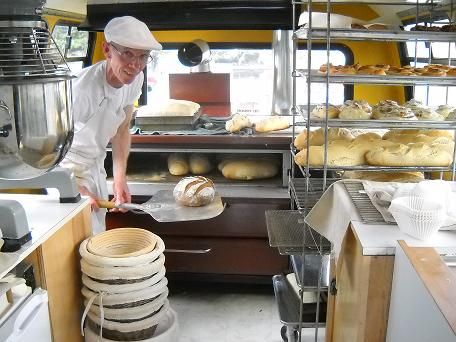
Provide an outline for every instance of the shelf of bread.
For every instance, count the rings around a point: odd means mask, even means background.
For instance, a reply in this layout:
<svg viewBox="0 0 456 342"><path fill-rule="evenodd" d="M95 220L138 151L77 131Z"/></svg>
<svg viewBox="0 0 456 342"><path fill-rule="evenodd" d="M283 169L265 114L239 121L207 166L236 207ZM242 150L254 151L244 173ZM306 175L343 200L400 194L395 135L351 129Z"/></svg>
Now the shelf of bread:
<svg viewBox="0 0 456 342"><path fill-rule="evenodd" d="M343 128L328 128L327 145L325 145L325 129L321 128L307 134L307 130L303 130L294 140L293 158L297 165L318 170L362 170L371 171L375 170L394 171L418 171L422 172L449 171L453 170L453 159L455 147L452 132L443 130L420 130L414 129L392 130L381 135L374 132L364 133L354 136L350 130Z"/></svg>
<svg viewBox="0 0 456 342"><path fill-rule="evenodd" d="M425 105L418 101L412 99L401 105L394 101L390 100L383 100L372 106L364 100L348 100L342 105L323 104L307 106L300 105L294 109L294 113L298 113L304 118L304 125L310 120L310 127L324 127L326 124L326 117L329 118L327 123L329 127L364 128L377 129L396 128L419 129L430 129L451 130L456 129L456 107L448 105L441 105L437 107L430 107ZM310 115L307 114L310 108Z"/></svg>
<svg viewBox="0 0 456 342"><path fill-rule="evenodd" d="M293 74L294 77L306 77L310 76L310 81L318 83L326 83L327 79L331 83L354 84L394 85L398 85L402 86L407 85L422 85L445 86L456 86L456 76L442 76L404 75L396 75L392 74L384 75L345 74L329 74L323 73L318 70L311 70L309 75L308 69L297 69Z"/></svg>
<svg viewBox="0 0 456 342"><path fill-rule="evenodd" d="M357 40L395 41L401 42L408 41L420 41L443 42L452 42L456 41L456 37L454 32L417 31L389 30L377 30L355 29L346 29L332 28L329 32L324 28L315 28L311 29L305 28L301 28L294 32L294 39L311 39L320 40L329 38L332 39Z"/></svg>

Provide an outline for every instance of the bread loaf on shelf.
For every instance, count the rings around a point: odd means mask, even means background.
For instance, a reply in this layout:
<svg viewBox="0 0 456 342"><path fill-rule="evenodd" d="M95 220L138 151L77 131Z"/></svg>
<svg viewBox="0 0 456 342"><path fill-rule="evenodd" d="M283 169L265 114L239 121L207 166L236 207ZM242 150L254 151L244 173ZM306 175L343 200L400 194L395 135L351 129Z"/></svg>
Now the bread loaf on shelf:
<svg viewBox="0 0 456 342"><path fill-rule="evenodd" d="M209 179L205 177L199 176L191 176L189 177L185 177L180 180L175 187L173 191L173 195L177 203L186 206L194 207L207 205L213 201L215 197L215 190L213 182Z"/></svg>
<svg viewBox="0 0 456 342"><path fill-rule="evenodd" d="M381 182L392 182L415 183L424 180L424 174L420 172L393 172L371 171L346 171L342 174L344 179L358 179L374 181Z"/></svg>
<svg viewBox="0 0 456 342"><path fill-rule="evenodd" d="M209 173L212 170L213 166L208 155L207 154L197 153L191 153L189 159L189 168L191 173L195 175L200 175Z"/></svg>
<svg viewBox="0 0 456 342"><path fill-rule="evenodd" d="M185 154L179 153L171 153L168 157L167 161L168 165L168 169L171 175L180 176L181 176L185 175L189 173L189 166L187 158Z"/></svg>
<svg viewBox="0 0 456 342"><path fill-rule="evenodd" d="M225 129L230 132L232 133L236 133L243 129L244 128L248 128L252 127L252 123L247 115L243 114L235 114L232 118L225 123Z"/></svg>
<svg viewBox="0 0 456 342"><path fill-rule="evenodd" d="M264 133L274 131L285 129L289 127L289 122L288 118L276 115L274 115L260 121L255 124L255 131Z"/></svg>
<svg viewBox="0 0 456 342"><path fill-rule="evenodd" d="M329 104L327 109L325 104L321 104L316 106L315 106L311 112L311 116L310 114L311 119L325 119L327 114L329 119L333 119L338 117L340 111L338 107L333 105Z"/></svg>
<svg viewBox="0 0 456 342"><path fill-rule="evenodd" d="M328 128L328 141L342 140L345 141L352 141L354 138L348 129L342 128ZM310 132L309 143L312 146L318 146L324 144L324 136L325 132L323 128ZM299 150L304 149L307 145L307 130L303 130L303 131L299 133L296 137L294 142L294 146Z"/></svg>
<svg viewBox="0 0 456 342"><path fill-rule="evenodd" d="M432 137L445 137L449 139L454 139L454 133L453 131L443 130L435 130L413 129L394 129L387 132L383 135L383 139L386 139L391 140L391 137L398 135L411 135L409 136L426 135Z"/></svg>
<svg viewBox="0 0 456 342"><path fill-rule="evenodd" d="M415 166L432 167L444 167L449 166L452 162L452 154L449 153L438 144L415 143L413 144L395 144L391 146L382 147L374 149L366 153L366 159L369 165L382 166L407 166L411 167Z"/></svg>
<svg viewBox="0 0 456 342"><path fill-rule="evenodd" d="M279 171L279 167L278 163L270 158L242 158L238 159L229 159L222 161L219 165L219 169L225 178L235 180L248 180L272 178L277 175Z"/></svg>

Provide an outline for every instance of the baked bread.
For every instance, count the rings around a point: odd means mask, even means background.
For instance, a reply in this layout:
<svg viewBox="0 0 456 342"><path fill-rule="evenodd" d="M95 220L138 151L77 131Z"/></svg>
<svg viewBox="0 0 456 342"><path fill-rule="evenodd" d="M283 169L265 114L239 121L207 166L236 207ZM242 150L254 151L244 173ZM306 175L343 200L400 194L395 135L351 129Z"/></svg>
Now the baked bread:
<svg viewBox="0 0 456 342"><path fill-rule="evenodd" d="M424 120L441 121L445 120L445 118L432 109L430 108L421 108L413 111L413 112L418 119L419 120Z"/></svg>
<svg viewBox="0 0 456 342"><path fill-rule="evenodd" d="M389 146L377 148L366 153L365 157L369 165L382 166L416 166L439 167L444 167L449 166L452 162L452 155L439 146L438 144L415 143L406 145L402 144L396 144Z"/></svg>
<svg viewBox="0 0 456 342"><path fill-rule="evenodd" d="M432 137L445 137L449 139L453 140L455 134L451 131L445 130L435 130L413 129L392 129L394 130L390 130L383 135L383 139L387 139L387 140L391 139L391 137L398 135L409 135L413 136L420 135L426 135Z"/></svg>
<svg viewBox="0 0 456 342"><path fill-rule="evenodd" d="M207 205L213 201L215 197L215 190L213 182L209 179L205 177L199 176L192 176L188 177L185 177L180 180L175 187L173 191L174 200L181 205L186 206L195 207Z"/></svg>
<svg viewBox="0 0 456 342"><path fill-rule="evenodd" d="M344 179L358 179L374 181L381 182L406 182L415 183L424 180L424 174L420 172L393 172L371 171L346 171L342 174Z"/></svg>
<svg viewBox="0 0 456 342"><path fill-rule="evenodd" d="M372 114L372 109L370 105L364 100L359 101L355 101L347 100L340 108L339 118L349 120L353 119L355 120L370 119Z"/></svg>
<svg viewBox="0 0 456 342"><path fill-rule="evenodd" d="M136 117L143 117L154 116L152 117L161 116L193 116L200 108L199 104L191 101L183 100L169 99L168 101L159 106L153 105L154 106L149 105L143 106L139 108L136 114Z"/></svg>
<svg viewBox="0 0 456 342"><path fill-rule="evenodd" d="M373 132L366 132L368 133L364 133L357 135L353 141L355 143L359 143L370 142L376 140L381 140L382 138L382 136L377 133Z"/></svg>
<svg viewBox="0 0 456 342"><path fill-rule="evenodd" d="M327 109L325 104L320 104L316 106L315 106L310 115L311 119L325 119L327 114L329 119L333 119L338 117L340 111L338 107L330 104L328 104L328 108Z"/></svg>
<svg viewBox="0 0 456 342"><path fill-rule="evenodd" d="M279 171L279 167L276 161L269 158L241 158L237 159L228 159L223 161L219 164L219 168L225 178L235 180L248 180L272 178L277 175Z"/></svg>
<svg viewBox="0 0 456 342"><path fill-rule="evenodd" d="M355 138L353 136L348 129L342 128L328 128L328 141L340 140L351 141ZM311 131L309 139L309 145L314 146L323 145L325 141L325 130L322 128L317 129L319 130ZM307 145L307 130L303 130L303 131L299 133L296 137L294 142L294 146L299 150L304 149Z"/></svg>
<svg viewBox="0 0 456 342"><path fill-rule="evenodd" d="M240 130L244 128L248 128L252 127L252 124L248 116L244 114L235 114L232 118L225 123L225 129L230 132L232 133L236 133L240 131Z"/></svg>
<svg viewBox="0 0 456 342"><path fill-rule="evenodd" d="M289 120L286 118L281 116L275 115L274 115L260 121L255 124L255 131L258 132L264 132L262 133L285 129L289 127Z"/></svg>
<svg viewBox="0 0 456 342"><path fill-rule="evenodd" d="M192 153L194 154L190 154L189 161L189 168L191 173L195 175L200 175L209 173L212 170L213 166L208 155L206 154Z"/></svg>
<svg viewBox="0 0 456 342"><path fill-rule="evenodd" d="M169 173L172 175L177 176L181 176L185 175L189 173L189 166L187 158L185 154L179 153L171 153L168 157L167 161Z"/></svg>
<svg viewBox="0 0 456 342"><path fill-rule="evenodd" d="M444 104L446 105L439 105L436 109L435 111L439 114L445 119L449 116L450 113L456 109L456 107L450 105Z"/></svg>
<svg viewBox="0 0 456 342"><path fill-rule="evenodd" d="M388 146L394 144L390 142L378 139L367 142L367 141L352 142L342 141L333 141L328 144L327 153L327 165L332 166L358 166L366 164L365 154L371 149L383 146ZM298 165L305 166L306 164L307 152L309 149L309 162L310 166L324 166L324 154L325 146L311 146L307 149L304 149L295 155L295 161Z"/></svg>
<svg viewBox="0 0 456 342"><path fill-rule="evenodd" d="M387 120L418 120L410 108L403 106L399 106L396 101L386 100L385 101L381 101L373 107L372 112L372 118L382 120L380 119Z"/></svg>

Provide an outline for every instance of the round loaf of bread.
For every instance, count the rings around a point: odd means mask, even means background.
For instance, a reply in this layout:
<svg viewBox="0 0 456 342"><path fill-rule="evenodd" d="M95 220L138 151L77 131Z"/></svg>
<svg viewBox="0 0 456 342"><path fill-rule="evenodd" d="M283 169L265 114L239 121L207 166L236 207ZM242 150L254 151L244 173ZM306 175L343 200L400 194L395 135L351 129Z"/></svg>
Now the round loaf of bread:
<svg viewBox="0 0 456 342"><path fill-rule="evenodd" d="M409 135L413 136L420 135L426 135L432 137L445 137L449 139L453 140L455 134L451 131L443 130L435 130L413 129L392 129L394 130L390 130L383 135L383 139L390 140L392 136L393 137L397 135ZM409 141L412 142L414 141Z"/></svg>
<svg viewBox="0 0 456 342"><path fill-rule="evenodd" d="M351 141L355 138L353 136L348 129L344 128L328 128L328 141L340 140ZM311 131L309 141L310 146L316 146L323 145L325 141L325 130L322 128L317 129L319 130ZM299 150L304 149L307 145L307 130L303 130L303 131L299 133L296 137L294 142L294 146Z"/></svg>
<svg viewBox="0 0 456 342"><path fill-rule="evenodd" d="M364 100L360 101L355 101L347 100L340 108L339 118L349 120L357 120L370 119L372 114L372 109L370 105Z"/></svg>
<svg viewBox="0 0 456 342"><path fill-rule="evenodd" d="M189 170L189 166L187 158L185 154L179 153L171 153L168 157L167 161L168 165L168 169L171 175L180 176L182 176L188 174Z"/></svg>
<svg viewBox="0 0 456 342"><path fill-rule="evenodd" d="M193 153L194 154L190 154L189 161L189 165L190 171L192 174L199 175L206 174L210 172L212 170L213 166L208 155L207 154Z"/></svg>
<svg viewBox="0 0 456 342"><path fill-rule="evenodd" d="M444 167L449 166L452 162L452 155L439 146L438 144L415 143L406 145L402 144L396 144L389 146L377 148L366 153L366 159L368 164L378 166L417 166L440 167Z"/></svg>
<svg viewBox="0 0 456 342"><path fill-rule="evenodd" d="M419 120L426 120L439 121L443 121L445 118L432 109L430 108L420 108L413 111L413 112L418 119Z"/></svg>
<svg viewBox="0 0 456 342"><path fill-rule="evenodd" d="M392 101L381 101L373 107L372 116L373 119L384 120L418 120L414 114L410 108L403 106L399 106L396 102Z"/></svg>
<svg viewBox="0 0 456 342"><path fill-rule="evenodd" d="M435 111L439 114L446 119L449 115L450 113L456 109L454 106L448 105L439 105L437 109Z"/></svg>
<svg viewBox="0 0 456 342"><path fill-rule="evenodd" d="M213 201L215 197L215 190L213 182L209 179L205 177L199 176L192 176L188 177L185 177L180 180L175 187L173 191L174 200L181 205L186 206L195 207L207 205Z"/></svg>
<svg viewBox="0 0 456 342"><path fill-rule="evenodd" d="M267 158L246 158L244 159L235 159L222 161L221 171L224 177L228 179L237 180L247 180L262 179L271 178L277 175L279 170L277 162L271 159Z"/></svg>
<svg viewBox="0 0 456 342"><path fill-rule="evenodd" d="M248 116L244 114L235 114L232 118L225 123L225 129L230 132L232 133L236 133L240 131L240 130L244 128L248 128L252 127L252 124Z"/></svg>
<svg viewBox="0 0 456 342"><path fill-rule="evenodd" d="M262 133L280 130L285 129L289 127L289 120L286 118L281 116L275 115L274 115L260 121L255 124L255 131L258 132L262 132Z"/></svg>
<svg viewBox="0 0 456 342"><path fill-rule="evenodd" d="M329 104L327 109L325 104L322 104L315 106L311 113L310 117L313 119L325 119L327 114L329 119L333 119L338 117L339 113L339 108L333 105Z"/></svg>

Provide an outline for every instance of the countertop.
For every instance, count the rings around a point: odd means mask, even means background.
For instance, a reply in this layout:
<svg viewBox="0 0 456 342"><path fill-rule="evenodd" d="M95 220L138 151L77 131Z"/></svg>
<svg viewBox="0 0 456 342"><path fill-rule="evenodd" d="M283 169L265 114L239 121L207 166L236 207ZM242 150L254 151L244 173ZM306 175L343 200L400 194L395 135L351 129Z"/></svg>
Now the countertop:
<svg viewBox="0 0 456 342"><path fill-rule="evenodd" d="M397 225L367 225L359 221L350 221L353 229L358 238L363 249L363 255L395 255L395 252L398 240L404 240L409 247L432 247L436 249L437 253L444 255L456 255L456 231L438 231L431 239L424 241L420 240L400 231Z"/></svg>
<svg viewBox="0 0 456 342"><path fill-rule="evenodd" d="M0 253L0 279L8 273L13 268L35 250L38 246L47 240L53 234L81 211L85 206L89 205L89 199L84 197L77 203L60 203L59 200L58 192L52 192L48 195L0 194L0 199L14 200L19 202L25 209L28 223L31 230L32 239L21 247L19 251L8 253Z"/></svg>

